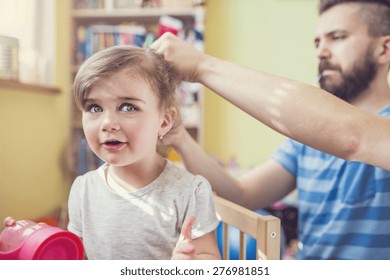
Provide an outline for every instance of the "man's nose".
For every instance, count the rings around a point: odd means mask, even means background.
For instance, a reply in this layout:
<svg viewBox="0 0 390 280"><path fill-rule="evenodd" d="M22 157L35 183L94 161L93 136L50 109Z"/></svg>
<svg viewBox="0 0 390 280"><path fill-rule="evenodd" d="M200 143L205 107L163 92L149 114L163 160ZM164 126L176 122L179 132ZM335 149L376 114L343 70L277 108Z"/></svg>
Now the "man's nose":
<svg viewBox="0 0 390 280"><path fill-rule="evenodd" d="M331 52L328 45L324 42L323 41L319 43L316 49L316 55L319 60L328 59L331 57Z"/></svg>

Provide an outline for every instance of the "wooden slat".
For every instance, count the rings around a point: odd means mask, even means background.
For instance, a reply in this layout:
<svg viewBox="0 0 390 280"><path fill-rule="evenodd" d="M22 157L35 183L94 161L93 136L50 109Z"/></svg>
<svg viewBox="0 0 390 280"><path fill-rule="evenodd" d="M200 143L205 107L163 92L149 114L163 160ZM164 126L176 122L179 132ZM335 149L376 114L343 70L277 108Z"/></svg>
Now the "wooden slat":
<svg viewBox="0 0 390 280"><path fill-rule="evenodd" d="M246 240L245 233L241 231L240 230L239 243L239 259L244 260L246 259Z"/></svg>
<svg viewBox="0 0 390 280"><path fill-rule="evenodd" d="M240 248L239 255L240 259L246 259L246 249L245 234L249 235L256 239L256 255L257 259L280 259L280 220L272 215L262 215L215 195L214 198L217 215L223 223L223 259L229 259L229 245L228 226L232 226L236 228L240 231L240 237L239 244Z"/></svg>
<svg viewBox="0 0 390 280"><path fill-rule="evenodd" d="M223 259L228 260L229 258L229 250L230 252L229 243L229 239L228 224L224 223L223 224Z"/></svg>
<svg viewBox="0 0 390 280"><path fill-rule="evenodd" d="M257 219L259 214L255 212L240 206L216 195L214 198L216 210L217 214L223 215L223 222L236 225L234 227L238 229L239 231L243 231L247 234L255 238L257 233L257 229L250 226L257 223Z"/></svg>

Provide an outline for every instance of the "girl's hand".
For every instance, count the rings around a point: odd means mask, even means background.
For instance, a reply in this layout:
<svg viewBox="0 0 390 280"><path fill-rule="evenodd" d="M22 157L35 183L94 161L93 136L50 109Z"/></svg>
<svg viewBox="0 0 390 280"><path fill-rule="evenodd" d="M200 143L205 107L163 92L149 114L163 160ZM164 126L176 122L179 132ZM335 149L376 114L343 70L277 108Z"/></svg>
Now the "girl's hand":
<svg viewBox="0 0 390 280"><path fill-rule="evenodd" d="M15 225L16 221L14 218L10 217L6 217L3 222L3 225L7 227Z"/></svg>
<svg viewBox="0 0 390 280"><path fill-rule="evenodd" d="M174 260L191 260L195 259L195 253L196 249L193 243L192 244L192 239L191 235L193 223L194 223L196 219L194 216L191 216L185 220L183 224L180 236L175 248L174 248L171 259Z"/></svg>

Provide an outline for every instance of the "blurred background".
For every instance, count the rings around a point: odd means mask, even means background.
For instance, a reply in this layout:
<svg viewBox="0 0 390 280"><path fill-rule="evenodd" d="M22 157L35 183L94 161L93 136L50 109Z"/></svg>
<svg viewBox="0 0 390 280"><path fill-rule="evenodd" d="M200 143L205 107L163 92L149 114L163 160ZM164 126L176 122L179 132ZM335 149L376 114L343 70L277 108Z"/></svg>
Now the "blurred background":
<svg viewBox="0 0 390 280"><path fill-rule="evenodd" d="M174 32L206 53L253 68L312 84L316 76L316 59L314 53L313 35L317 17L317 1L297 0L222 0L193 1L81 0L64 1L56 0L0 0L0 128L0 221L10 215L18 219L44 220L62 227L66 226L66 206L69 189L74 177L100 165L100 161L91 154L84 140L78 114L74 108L71 93L72 80L80 64L92 53L113 44L147 44L167 30ZM182 84L177 91L187 128L208 153L234 174L238 175L268 158L283 140L283 136L269 129L208 90L196 84ZM173 160L180 161L177 155L168 149L166 155Z"/></svg>

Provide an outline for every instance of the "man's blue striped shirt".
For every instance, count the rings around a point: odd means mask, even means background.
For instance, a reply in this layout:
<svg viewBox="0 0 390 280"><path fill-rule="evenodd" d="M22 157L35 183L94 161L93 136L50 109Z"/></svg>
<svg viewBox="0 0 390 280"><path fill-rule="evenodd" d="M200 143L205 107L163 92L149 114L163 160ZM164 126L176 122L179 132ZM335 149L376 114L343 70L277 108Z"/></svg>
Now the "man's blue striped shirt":
<svg viewBox="0 0 390 280"><path fill-rule="evenodd" d="M292 140L288 139L272 157L296 178L296 184L298 191L298 233L300 244L298 258L305 259L390 259L390 171L359 162L350 162L322 152ZM390 107L388 107L379 114L390 117Z"/></svg>

